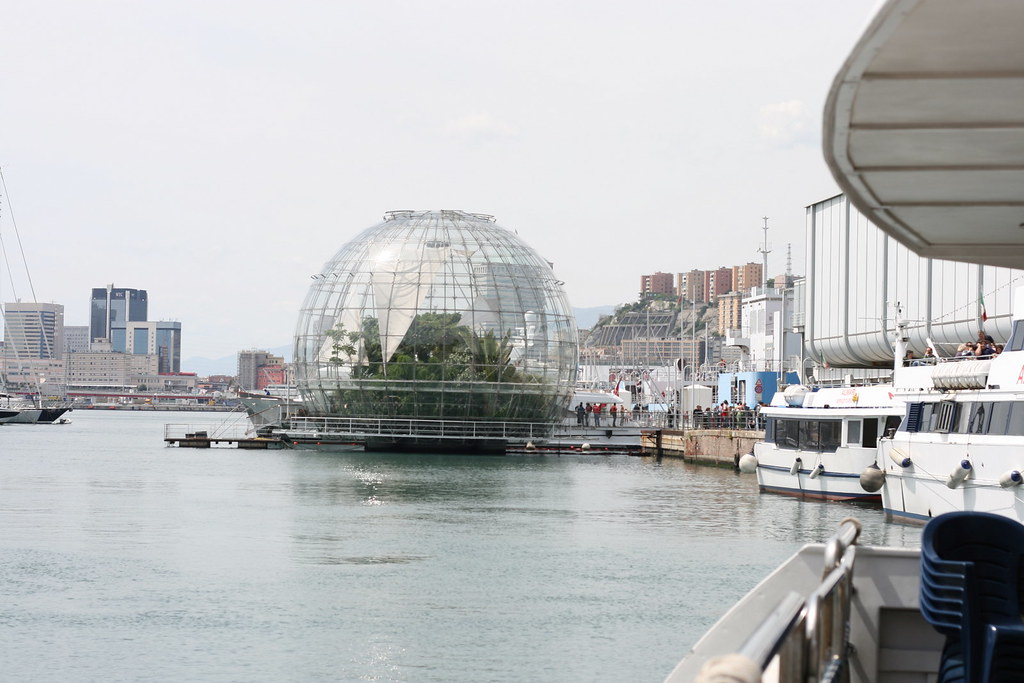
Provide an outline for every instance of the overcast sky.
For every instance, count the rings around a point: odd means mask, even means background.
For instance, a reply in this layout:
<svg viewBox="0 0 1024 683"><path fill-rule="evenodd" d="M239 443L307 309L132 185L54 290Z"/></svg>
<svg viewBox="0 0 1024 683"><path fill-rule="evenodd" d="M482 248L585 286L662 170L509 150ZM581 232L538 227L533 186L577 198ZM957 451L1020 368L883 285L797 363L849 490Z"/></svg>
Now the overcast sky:
<svg viewBox="0 0 1024 683"><path fill-rule="evenodd" d="M803 274L804 206L838 193L820 152L822 106L833 77L873 13L875 0L553 2L484 0L288 2L41 1L0 3L0 162L6 183L0 226L15 277L14 294L6 272L0 290L3 300L33 300L17 265L11 218L12 208L38 301L63 303L66 325L87 325L89 290L109 284L148 290L150 320L179 320L183 329L183 357L232 355L240 349L289 345L310 277L347 241L394 209L460 209L493 215L551 262L577 308L634 301L640 274L703 269L761 260L762 216L769 216L769 274L785 272L787 245L792 244L794 273Z"/></svg>

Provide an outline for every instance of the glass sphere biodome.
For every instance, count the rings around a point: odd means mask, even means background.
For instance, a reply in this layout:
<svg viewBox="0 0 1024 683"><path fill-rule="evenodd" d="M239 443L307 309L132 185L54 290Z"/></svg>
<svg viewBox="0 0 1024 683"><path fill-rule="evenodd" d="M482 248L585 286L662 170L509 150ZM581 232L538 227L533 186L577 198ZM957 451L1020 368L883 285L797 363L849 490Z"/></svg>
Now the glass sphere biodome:
<svg viewBox="0 0 1024 683"><path fill-rule="evenodd" d="M571 398L578 362L577 329L567 297L550 264L509 230L497 225L492 216L447 210L443 211L395 211L387 213L384 221L367 229L343 246L313 279L300 312L295 339L296 378L308 413L319 416L544 422L560 421Z"/></svg>

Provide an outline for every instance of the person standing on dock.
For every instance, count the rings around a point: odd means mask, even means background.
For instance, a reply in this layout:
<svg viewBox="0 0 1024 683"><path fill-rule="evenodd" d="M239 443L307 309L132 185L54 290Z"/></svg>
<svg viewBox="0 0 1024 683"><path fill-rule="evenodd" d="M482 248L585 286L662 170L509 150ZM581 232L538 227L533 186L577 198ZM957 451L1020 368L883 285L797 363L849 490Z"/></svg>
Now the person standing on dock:
<svg viewBox="0 0 1024 683"><path fill-rule="evenodd" d="M609 411L611 418L611 426L614 427L616 426L617 410L616 405L612 404Z"/></svg>
<svg viewBox="0 0 1024 683"><path fill-rule="evenodd" d="M593 422L595 427L600 427L600 419L602 407L603 404L597 403L593 405Z"/></svg>
<svg viewBox="0 0 1024 683"><path fill-rule="evenodd" d="M585 423L586 410L584 407L582 402L580 402L575 409L577 420L577 425L582 427Z"/></svg>
<svg viewBox="0 0 1024 683"><path fill-rule="evenodd" d="M590 426L590 419L592 411L592 405L589 403L587 403L584 410L584 426Z"/></svg>

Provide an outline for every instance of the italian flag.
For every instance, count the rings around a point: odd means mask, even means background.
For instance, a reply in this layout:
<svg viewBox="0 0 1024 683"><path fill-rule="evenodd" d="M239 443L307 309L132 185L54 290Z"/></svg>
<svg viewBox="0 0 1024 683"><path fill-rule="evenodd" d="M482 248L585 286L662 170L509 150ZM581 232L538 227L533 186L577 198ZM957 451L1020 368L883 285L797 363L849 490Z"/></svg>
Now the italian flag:
<svg viewBox="0 0 1024 683"><path fill-rule="evenodd" d="M983 323L987 321L987 313L983 297L983 293L979 292L979 301L981 309L980 318Z"/></svg>

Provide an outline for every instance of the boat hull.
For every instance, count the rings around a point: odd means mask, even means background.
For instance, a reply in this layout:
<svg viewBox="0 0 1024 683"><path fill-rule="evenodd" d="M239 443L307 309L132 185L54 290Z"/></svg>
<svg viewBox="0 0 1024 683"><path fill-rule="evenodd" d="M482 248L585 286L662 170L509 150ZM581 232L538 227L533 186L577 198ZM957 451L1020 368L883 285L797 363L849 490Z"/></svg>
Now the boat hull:
<svg viewBox="0 0 1024 683"><path fill-rule="evenodd" d="M757 462L757 475L760 492L794 496L802 499L860 503L879 507L882 503L880 492L866 492L860 484L860 473L875 462L877 451L872 448L841 448L834 453L814 453L776 448L773 444L762 442L755 445L754 452ZM792 468L795 458L800 458L801 466L794 472ZM825 468L816 477L811 476L819 464Z"/></svg>
<svg viewBox="0 0 1024 683"><path fill-rule="evenodd" d="M1024 491L1020 485L1004 487L998 481L1003 474L1024 468L1024 438L1016 448L1001 444L971 443L969 450L967 443L898 443L899 455L910 458L911 464L904 469L892 458L886 458L882 505L887 518L896 521L921 524L940 514L955 511L974 511L994 513L1024 522ZM947 485L950 476L966 458L971 464L971 472L963 482L953 487ZM894 446L890 442L882 447L888 453Z"/></svg>
<svg viewBox="0 0 1024 683"><path fill-rule="evenodd" d="M0 412L0 423L9 424L50 424L59 420L71 408L25 408L16 410L7 410ZM7 413L14 413L13 415L3 416Z"/></svg>

